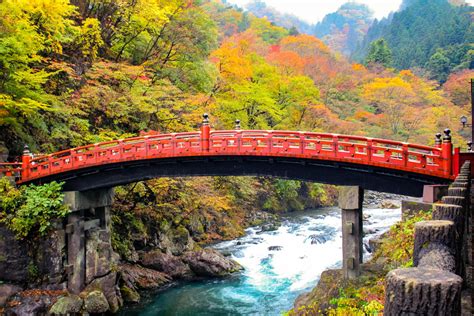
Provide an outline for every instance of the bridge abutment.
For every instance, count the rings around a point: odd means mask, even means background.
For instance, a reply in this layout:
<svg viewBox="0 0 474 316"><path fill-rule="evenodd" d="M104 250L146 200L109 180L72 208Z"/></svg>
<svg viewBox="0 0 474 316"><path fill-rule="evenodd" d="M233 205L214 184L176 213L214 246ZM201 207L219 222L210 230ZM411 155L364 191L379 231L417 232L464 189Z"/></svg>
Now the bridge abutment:
<svg viewBox="0 0 474 316"><path fill-rule="evenodd" d="M67 238L67 261L66 270L68 274L68 280L67 285L68 289L71 293L78 294L92 281L96 278L107 274L110 270L110 266L112 262L113 252L111 248L110 227L110 206L112 205L114 193L113 189L103 189L101 190L87 191L83 192L77 191L71 191L65 192L64 203L70 207L71 213L68 215L66 228Z"/></svg>
<svg viewBox="0 0 474 316"><path fill-rule="evenodd" d="M363 260L363 220L362 207L364 194L364 190L358 186L345 186L340 189L339 196L339 206L342 211L342 233L343 269L345 278L352 279L358 277L361 269L360 267Z"/></svg>

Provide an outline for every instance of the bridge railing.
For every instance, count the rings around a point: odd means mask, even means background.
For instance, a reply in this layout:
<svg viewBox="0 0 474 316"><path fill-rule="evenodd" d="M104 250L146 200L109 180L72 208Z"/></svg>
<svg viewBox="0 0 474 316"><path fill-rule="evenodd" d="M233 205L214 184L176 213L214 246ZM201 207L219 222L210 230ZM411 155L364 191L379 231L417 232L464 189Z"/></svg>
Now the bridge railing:
<svg viewBox="0 0 474 316"><path fill-rule="evenodd" d="M250 131L231 130L229 131L211 131L209 151L214 154L230 154L234 153L260 155L286 155L294 157L340 160L349 160L356 162L378 164L388 164L392 167L399 167L429 171L444 174L442 152L441 148L410 144L387 140L354 136L330 134L326 133L254 130Z"/></svg>
<svg viewBox="0 0 474 316"><path fill-rule="evenodd" d="M431 147L381 139L325 133L285 131L253 130L211 130L207 117L200 131L192 132L164 134L155 134L120 140L109 141L75 148L47 155L32 157L28 150L24 153L21 165L0 167L0 171L6 173L21 172L21 181L25 182L55 174L102 165L137 160L191 156L228 155L289 157L308 159L329 160L369 165L401 170L409 172L422 173L445 178L451 177L452 149L450 140L442 143L439 135L436 147Z"/></svg>
<svg viewBox="0 0 474 316"><path fill-rule="evenodd" d="M22 167L21 169L22 164L20 163L0 163L0 175L3 176L14 177L18 177L21 175Z"/></svg>

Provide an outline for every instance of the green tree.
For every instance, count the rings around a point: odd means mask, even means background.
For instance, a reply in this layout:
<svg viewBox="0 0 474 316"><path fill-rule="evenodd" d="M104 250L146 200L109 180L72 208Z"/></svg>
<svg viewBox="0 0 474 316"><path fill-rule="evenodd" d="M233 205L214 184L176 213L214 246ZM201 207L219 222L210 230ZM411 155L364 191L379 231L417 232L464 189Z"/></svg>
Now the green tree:
<svg viewBox="0 0 474 316"><path fill-rule="evenodd" d="M440 82L445 82L450 72L451 68L450 59L444 54L443 50L439 49L436 53L432 55L428 62L426 66L431 73L433 78Z"/></svg>
<svg viewBox="0 0 474 316"><path fill-rule="evenodd" d="M295 36L300 34L298 30L295 26L292 26L289 31L289 35L291 36Z"/></svg>
<svg viewBox="0 0 474 316"><path fill-rule="evenodd" d="M44 85L51 74L45 70L44 63L48 55L55 55L62 52L63 44L70 41L73 30L73 23L70 18L75 8L65 0L55 1L40 0L22 1L7 0L0 3L0 134L7 139L16 139L21 138L33 144L37 142L30 135L35 134L37 140L46 129L42 116L45 112L53 110L53 105L57 102L56 98L44 92Z"/></svg>
<svg viewBox="0 0 474 316"><path fill-rule="evenodd" d="M392 64L392 54L390 49L384 39L379 39L371 43L368 55L367 56L365 62L368 65L375 64L379 64L389 68Z"/></svg>

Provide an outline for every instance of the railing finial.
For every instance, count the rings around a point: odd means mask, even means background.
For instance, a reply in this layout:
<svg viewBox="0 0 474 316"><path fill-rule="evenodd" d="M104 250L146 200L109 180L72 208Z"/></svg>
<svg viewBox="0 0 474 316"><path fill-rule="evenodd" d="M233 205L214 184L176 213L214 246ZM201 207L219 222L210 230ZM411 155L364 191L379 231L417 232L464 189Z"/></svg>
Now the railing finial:
<svg viewBox="0 0 474 316"><path fill-rule="evenodd" d="M238 119L236 119L235 122L235 130L240 130L241 128L241 123L240 125L241 121Z"/></svg>
<svg viewBox="0 0 474 316"><path fill-rule="evenodd" d="M447 127L444 131L445 136L443 138L443 143L451 143L451 134L450 136L451 130L448 128Z"/></svg>
<svg viewBox="0 0 474 316"><path fill-rule="evenodd" d="M209 125L209 117L208 113L204 113L203 115L203 119L202 124L205 125Z"/></svg>
<svg viewBox="0 0 474 316"><path fill-rule="evenodd" d="M442 138L442 134L440 133L438 133L434 136L436 137L435 141L435 145L439 146L440 144L441 146L442 141L441 136Z"/></svg>
<svg viewBox="0 0 474 316"><path fill-rule="evenodd" d="M24 146L23 155L30 155L31 153L31 152L28 145L26 143Z"/></svg>

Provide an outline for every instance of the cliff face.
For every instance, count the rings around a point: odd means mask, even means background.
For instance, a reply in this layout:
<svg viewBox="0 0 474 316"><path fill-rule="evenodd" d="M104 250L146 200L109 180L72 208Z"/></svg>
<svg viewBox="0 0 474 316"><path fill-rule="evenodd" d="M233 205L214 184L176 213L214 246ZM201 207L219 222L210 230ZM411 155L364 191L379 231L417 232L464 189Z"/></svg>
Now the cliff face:
<svg viewBox="0 0 474 316"><path fill-rule="evenodd" d="M136 237L131 240L135 245L129 257L121 257L113 250L110 229L97 227L87 230L84 237L85 247L84 259L76 258L66 258L66 233L59 222L47 236L30 240L20 240L6 227L0 226L0 250L2 254L0 262L0 312L10 315L64 315L72 313L92 313L117 312L124 303L131 303L140 301L140 290L156 289L169 284L173 280L223 277L240 270L240 265L211 249L201 249L189 235L186 229L181 225L176 229L165 228L161 230L155 226L156 222L151 221L147 225L147 229L153 229L160 240L157 244L147 243L146 236ZM76 265L80 264L79 260L85 260L85 286L80 293L68 293L69 275Z"/></svg>

